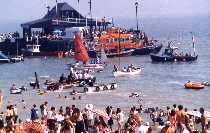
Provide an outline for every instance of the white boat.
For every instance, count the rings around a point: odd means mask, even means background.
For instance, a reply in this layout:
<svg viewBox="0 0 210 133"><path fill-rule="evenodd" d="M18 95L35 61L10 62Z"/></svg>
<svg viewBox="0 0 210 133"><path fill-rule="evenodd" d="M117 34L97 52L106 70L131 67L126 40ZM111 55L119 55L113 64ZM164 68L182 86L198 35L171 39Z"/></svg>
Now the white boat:
<svg viewBox="0 0 210 133"><path fill-rule="evenodd" d="M22 49L23 54L29 56L33 56L40 55L40 45L32 44L34 45L26 45L26 49Z"/></svg>
<svg viewBox="0 0 210 133"><path fill-rule="evenodd" d="M10 94L21 94L22 92L22 90L20 89L10 89Z"/></svg>
<svg viewBox="0 0 210 133"><path fill-rule="evenodd" d="M106 85L104 84L95 84L94 86L90 87L84 87L84 91L83 92L87 93L98 92L102 91L111 90L117 89L117 83L110 83Z"/></svg>
<svg viewBox="0 0 210 133"><path fill-rule="evenodd" d="M123 76L130 76L139 74L141 72L141 68L137 68L137 69L134 70L133 68L133 70L129 72L123 71L119 71L113 72L114 76L114 77Z"/></svg>
<svg viewBox="0 0 210 133"><path fill-rule="evenodd" d="M17 57L13 57L11 58L11 62L15 62L13 63L17 62L24 61L23 56L15 56Z"/></svg>

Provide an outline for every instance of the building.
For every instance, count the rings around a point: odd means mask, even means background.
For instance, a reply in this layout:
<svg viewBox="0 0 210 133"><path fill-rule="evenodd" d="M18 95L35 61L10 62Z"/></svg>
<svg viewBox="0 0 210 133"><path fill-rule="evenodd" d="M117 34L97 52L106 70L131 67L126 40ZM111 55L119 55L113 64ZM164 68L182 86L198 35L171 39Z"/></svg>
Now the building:
<svg viewBox="0 0 210 133"><path fill-rule="evenodd" d="M85 17L82 15L71 6L65 2L63 3L58 3L50 10L48 10L48 12L43 18L29 22L21 24L21 26L23 29L23 37L26 38L26 36L30 37L32 33L31 33L33 28L41 28L43 33L48 34L49 34L56 30L65 31L66 28L77 27L82 27L87 26L93 28L91 27L99 28L99 29L103 27L103 28L107 26L107 25L111 23L109 22L104 19L99 20Z"/></svg>

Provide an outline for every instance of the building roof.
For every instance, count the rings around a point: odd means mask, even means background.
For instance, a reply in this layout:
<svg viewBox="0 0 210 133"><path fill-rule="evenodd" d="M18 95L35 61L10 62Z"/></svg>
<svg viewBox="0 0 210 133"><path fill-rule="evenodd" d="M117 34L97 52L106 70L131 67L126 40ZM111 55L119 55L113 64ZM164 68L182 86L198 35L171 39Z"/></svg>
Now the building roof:
<svg viewBox="0 0 210 133"><path fill-rule="evenodd" d="M86 26L86 22L87 22L87 25L92 25L96 24L96 20L92 19L92 21L91 23L91 19L89 19L85 20L85 17L83 16L76 10L71 6L67 3L65 2L63 3L57 3L57 9L55 5L43 18L29 22L21 24L22 27L25 28L43 28L51 26L71 27L75 27ZM102 23L101 21L97 21L98 26L99 25L102 25ZM78 18L83 19L83 20L78 21ZM110 24L110 22L105 22L105 24Z"/></svg>
<svg viewBox="0 0 210 133"><path fill-rule="evenodd" d="M58 3L57 6L57 15L56 12L56 6L55 6L42 18L48 19L50 18L51 19L58 17L56 18L62 18L62 12L65 11L73 12L75 15L75 17L80 18L84 18L80 13L67 3L65 2L63 3Z"/></svg>
<svg viewBox="0 0 210 133"><path fill-rule="evenodd" d="M43 18L36 20L21 24L21 25L23 28L27 28L31 27L34 28L45 27L45 26L50 24L50 22L51 24L53 19L60 19L64 17L62 13L63 12L70 11L68 12L74 15L72 16L68 16L71 18L86 18L83 16L71 6L67 3L65 2L63 3L58 3L57 6L57 12L56 10L56 6L53 7Z"/></svg>

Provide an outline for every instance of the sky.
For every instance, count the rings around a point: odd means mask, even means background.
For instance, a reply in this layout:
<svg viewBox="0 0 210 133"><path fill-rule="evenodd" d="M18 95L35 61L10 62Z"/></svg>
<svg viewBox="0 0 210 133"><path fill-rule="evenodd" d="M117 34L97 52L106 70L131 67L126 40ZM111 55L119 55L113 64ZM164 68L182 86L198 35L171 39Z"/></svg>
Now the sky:
<svg viewBox="0 0 210 133"><path fill-rule="evenodd" d="M200 15L198 16L206 15L210 15L210 0L138 0L139 4L139 15L146 17L158 17L162 16L166 17L193 16ZM0 19L0 23L10 23L24 21L22 22L38 19L44 16L47 12L46 5L46 1L48 5L52 8L55 4L55 0L5 0L1 0L0 9L1 15ZM99 18L105 16L109 18L135 18L135 8L134 4L136 0L92 0L93 12L92 11L93 16L97 16ZM66 2L76 9L78 9L84 16L88 16L89 9L88 0L79 0L80 2L78 5L78 0L58 0L58 2Z"/></svg>

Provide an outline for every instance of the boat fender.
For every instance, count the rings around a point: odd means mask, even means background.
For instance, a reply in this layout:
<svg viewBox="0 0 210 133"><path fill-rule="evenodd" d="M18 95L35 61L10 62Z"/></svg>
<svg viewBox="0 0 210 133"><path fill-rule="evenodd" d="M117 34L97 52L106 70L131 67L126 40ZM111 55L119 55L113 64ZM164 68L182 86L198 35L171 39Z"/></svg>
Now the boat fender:
<svg viewBox="0 0 210 133"><path fill-rule="evenodd" d="M115 88L113 83L110 88L112 90L116 89Z"/></svg>
<svg viewBox="0 0 210 133"><path fill-rule="evenodd" d="M98 85L96 88L96 92L99 92L100 91L100 87Z"/></svg>
<svg viewBox="0 0 210 133"><path fill-rule="evenodd" d="M84 89L84 92L88 92L88 88L86 86Z"/></svg>
<svg viewBox="0 0 210 133"><path fill-rule="evenodd" d="M105 85L104 84L103 90L108 90L108 87Z"/></svg>

